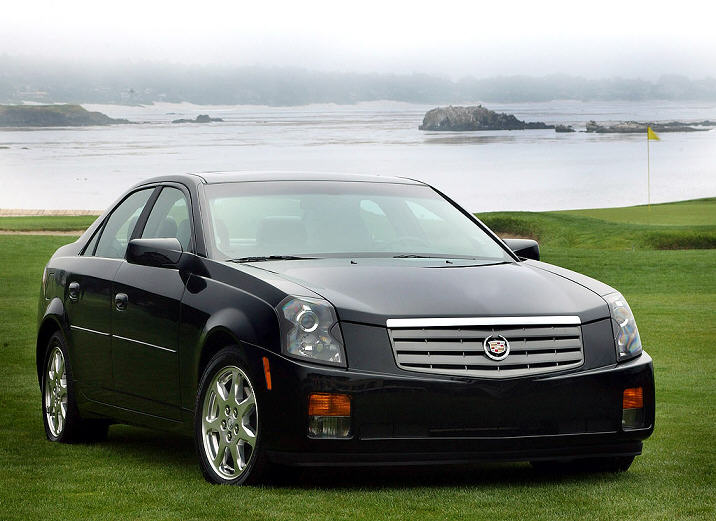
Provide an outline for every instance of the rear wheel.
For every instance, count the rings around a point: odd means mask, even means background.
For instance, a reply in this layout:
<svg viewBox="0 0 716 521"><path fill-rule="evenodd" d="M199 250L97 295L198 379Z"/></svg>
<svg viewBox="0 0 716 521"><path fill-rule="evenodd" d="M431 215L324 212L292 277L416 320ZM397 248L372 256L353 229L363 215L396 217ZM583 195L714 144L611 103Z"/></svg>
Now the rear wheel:
<svg viewBox="0 0 716 521"><path fill-rule="evenodd" d="M253 378L244 359L237 348L225 348L215 355L209 363L201 378L195 411L195 442L203 475L210 483L238 485L262 480L269 468L261 449L260 409L255 389L257 379Z"/></svg>
<svg viewBox="0 0 716 521"><path fill-rule="evenodd" d="M559 473L598 472L624 472L628 470L635 458L634 456L616 456L618 457L590 458L578 459L567 461L550 460L542 461L531 461L530 464L536 470L542 472Z"/></svg>
<svg viewBox="0 0 716 521"><path fill-rule="evenodd" d="M42 403L43 421L46 435L49 441L68 443L80 441L96 441L106 438L109 423L101 420L83 420L80 416L77 406L74 384L71 377L71 369L66 346L63 337L59 332L55 332L48 341L43 367L42 388Z"/></svg>

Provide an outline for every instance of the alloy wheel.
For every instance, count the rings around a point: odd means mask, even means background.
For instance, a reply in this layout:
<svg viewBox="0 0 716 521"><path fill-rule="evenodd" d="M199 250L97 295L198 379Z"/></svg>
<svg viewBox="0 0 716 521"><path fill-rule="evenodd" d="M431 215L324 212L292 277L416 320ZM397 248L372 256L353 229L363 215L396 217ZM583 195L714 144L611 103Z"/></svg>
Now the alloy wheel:
<svg viewBox="0 0 716 521"><path fill-rule="evenodd" d="M61 350L58 346L54 346L51 351L48 359L45 376L44 395L45 413L49 430L52 436L56 438L60 437L64 432L66 424L68 405L68 396L66 366L64 356Z"/></svg>
<svg viewBox="0 0 716 521"><path fill-rule="evenodd" d="M206 457L211 467L217 475L226 480L233 480L243 473L250 461L255 448L258 432L258 413L254 389L247 375L237 366L226 366L217 371L210 384L205 395L202 407L202 440Z"/></svg>

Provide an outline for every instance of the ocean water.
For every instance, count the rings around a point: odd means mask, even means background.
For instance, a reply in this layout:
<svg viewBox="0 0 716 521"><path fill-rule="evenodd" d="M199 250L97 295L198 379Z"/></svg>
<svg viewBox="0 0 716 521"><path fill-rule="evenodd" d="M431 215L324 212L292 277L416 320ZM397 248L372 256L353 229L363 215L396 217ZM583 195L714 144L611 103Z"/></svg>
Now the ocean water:
<svg viewBox="0 0 716 521"><path fill-rule="evenodd" d="M633 205L647 203L647 141L644 135L558 134L551 130L472 132L425 132L417 130L424 113L433 106L386 102L345 105L313 105L301 107L197 106L186 104L159 104L143 107L84 105L88 109L141 123L104 127L0 130L0 208L49 209L103 209L132 184L155 175L184 172L262 170L364 173L413 177L434 185L472 211L515 210L549 210ZM705 132L661 134L662 141L650 143L652 203L716 195L716 130ZM490 104L491 109L508 112L524 120L571 124L582 131L586 121L653 120L716 120L716 103L628 102L584 102L560 101L546 103ZM172 119L193 118L200 113L223 118L225 122L206 124L171 124Z"/></svg>

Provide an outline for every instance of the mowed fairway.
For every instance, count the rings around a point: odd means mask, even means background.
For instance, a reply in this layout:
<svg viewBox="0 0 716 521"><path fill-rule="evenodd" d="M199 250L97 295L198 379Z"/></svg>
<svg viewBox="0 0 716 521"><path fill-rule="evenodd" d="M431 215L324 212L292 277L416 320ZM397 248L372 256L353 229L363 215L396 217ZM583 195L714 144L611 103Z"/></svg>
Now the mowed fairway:
<svg viewBox="0 0 716 521"><path fill-rule="evenodd" d="M112 426L108 441L97 445L59 445L45 441L34 361L36 305L42 268L52 251L72 237L0 235L0 520L55 519L182 519L256 520L261 519L412 519L429 520L458 519L631 520L714 519L716 454L716 249L656 250L648 237L666 230L670 237L712 237L716 228L716 199L689 204L659 205L644 217L642 209L539 213L490 214L481 216L503 233L540 236L544 260L591 275L623 291L634 310L645 347L654 359L657 387L657 429L628 473L554 476L537 473L526 464L486 465L467 468L389 469L290 472L276 485L264 487L217 487L206 484L198 471L191 439L127 426ZM51 218L31 223L34 229L52 229ZM55 228L66 229L75 224L63 222ZM11 228L23 228L16 220Z"/></svg>

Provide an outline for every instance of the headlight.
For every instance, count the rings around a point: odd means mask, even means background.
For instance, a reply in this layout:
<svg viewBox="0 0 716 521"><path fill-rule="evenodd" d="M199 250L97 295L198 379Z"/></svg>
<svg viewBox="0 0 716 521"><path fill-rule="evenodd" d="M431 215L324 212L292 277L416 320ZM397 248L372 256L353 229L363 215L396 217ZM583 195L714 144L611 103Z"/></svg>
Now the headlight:
<svg viewBox="0 0 716 521"><path fill-rule="evenodd" d="M612 319L612 324L617 354L617 361L627 360L638 356L642 351L642 346L637 326L632 312L624 297L619 293L613 293L604 297L609 306Z"/></svg>
<svg viewBox="0 0 716 521"><path fill-rule="evenodd" d="M346 360L341 333L333 306L325 300L300 297L288 297L280 303L278 310L281 320L282 342L283 350L288 356L308 359L312 362L346 367Z"/></svg>

